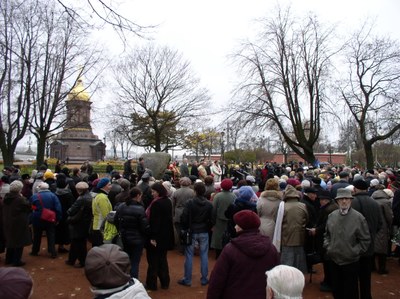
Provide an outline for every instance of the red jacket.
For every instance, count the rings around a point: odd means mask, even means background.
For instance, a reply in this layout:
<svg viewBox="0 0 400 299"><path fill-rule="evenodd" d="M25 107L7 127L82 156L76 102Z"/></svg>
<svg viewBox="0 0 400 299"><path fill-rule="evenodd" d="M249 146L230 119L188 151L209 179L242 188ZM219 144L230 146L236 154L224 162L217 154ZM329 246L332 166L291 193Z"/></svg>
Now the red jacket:
<svg viewBox="0 0 400 299"><path fill-rule="evenodd" d="M275 248L270 241L269 237L261 235L258 230L247 230L240 232L238 236L225 246L215 265L210 277L209 285L207 295L207 299L240 299L244 298L261 299L266 299L266 281L265 272L271 269L280 263L279 255Z"/></svg>

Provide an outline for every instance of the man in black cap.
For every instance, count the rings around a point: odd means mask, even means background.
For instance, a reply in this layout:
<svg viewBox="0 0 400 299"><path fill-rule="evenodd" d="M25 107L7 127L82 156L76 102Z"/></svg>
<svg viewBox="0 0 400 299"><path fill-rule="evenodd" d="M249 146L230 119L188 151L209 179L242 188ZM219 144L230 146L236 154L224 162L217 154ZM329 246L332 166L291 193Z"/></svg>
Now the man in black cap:
<svg viewBox="0 0 400 299"><path fill-rule="evenodd" d="M333 184L331 190L331 194L332 198L336 198L338 188L344 188L350 185L348 181L349 181L349 173L343 171L339 173L339 182Z"/></svg>
<svg viewBox="0 0 400 299"><path fill-rule="evenodd" d="M352 202L352 208L361 213L365 218L368 224L371 237L371 242L367 252L360 258L359 278L360 290L360 298L365 299L371 299L371 275L374 252L374 243L376 234L383 224L378 203L369 196L368 193L369 184L365 181L361 179L353 181L354 191L354 198Z"/></svg>

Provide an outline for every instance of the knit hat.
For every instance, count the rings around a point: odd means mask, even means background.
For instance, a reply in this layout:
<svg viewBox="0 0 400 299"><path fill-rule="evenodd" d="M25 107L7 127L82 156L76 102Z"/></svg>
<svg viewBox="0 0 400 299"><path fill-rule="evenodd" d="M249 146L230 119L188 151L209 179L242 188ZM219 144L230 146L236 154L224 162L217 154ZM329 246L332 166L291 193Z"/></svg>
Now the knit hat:
<svg viewBox="0 0 400 299"><path fill-rule="evenodd" d="M48 170L44 173L43 177L44 175L44 180L50 179L54 179L55 177L53 172L49 170Z"/></svg>
<svg viewBox="0 0 400 299"><path fill-rule="evenodd" d="M233 187L233 183L231 179L226 178L222 180L221 184L221 188L226 191L228 191Z"/></svg>
<svg viewBox="0 0 400 299"><path fill-rule="evenodd" d="M105 178L100 179L100 180L97 184L97 188L100 189L106 186L110 183L110 179L105 177Z"/></svg>
<svg viewBox="0 0 400 299"><path fill-rule="evenodd" d="M351 190L344 188L339 188L337 191L337 197L336 195L335 200L343 198L355 198L352 195Z"/></svg>
<svg viewBox="0 0 400 299"><path fill-rule="evenodd" d="M361 190L368 190L369 186L369 184L364 180L357 180L353 182L353 186L358 189Z"/></svg>
<svg viewBox="0 0 400 299"><path fill-rule="evenodd" d="M295 187L296 187L296 186L301 184L299 180L291 178L290 177L287 181L287 184L292 186Z"/></svg>
<svg viewBox="0 0 400 299"><path fill-rule="evenodd" d="M371 179L370 186L373 187L380 185L379 184L379 180L377 179L373 179L372 181Z"/></svg>
<svg viewBox="0 0 400 299"><path fill-rule="evenodd" d="M23 183L21 181L17 180L13 181L10 185L10 192L15 192L17 193L21 191L23 187Z"/></svg>
<svg viewBox="0 0 400 299"><path fill-rule="evenodd" d="M105 244L98 247L93 247L88 253L85 262L85 275L92 286L102 289L116 288L125 284L130 280L130 262L128 254L123 251L118 245L112 244Z"/></svg>
<svg viewBox="0 0 400 299"><path fill-rule="evenodd" d="M254 193L253 188L252 190L251 186L241 186L239 190L239 197L247 201L248 201L253 197Z"/></svg>
<svg viewBox="0 0 400 299"><path fill-rule="evenodd" d="M28 273L24 269L15 267L0 267L0 298L4 298L23 299L29 298L31 294L33 283L32 279Z"/></svg>
<svg viewBox="0 0 400 299"><path fill-rule="evenodd" d="M234 221L238 226L244 230L257 229L258 229L261 223L259 216L257 214L250 210L244 210L237 212L233 217Z"/></svg>
<svg viewBox="0 0 400 299"><path fill-rule="evenodd" d="M81 181L82 182L78 182L75 187L78 190L84 190L89 189L89 185L85 182Z"/></svg>
<svg viewBox="0 0 400 299"><path fill-rule="evenodd" d="M285 190L284 193L284 199L291 198L300 198L299 192L291 185L287 185Z"/></svg>

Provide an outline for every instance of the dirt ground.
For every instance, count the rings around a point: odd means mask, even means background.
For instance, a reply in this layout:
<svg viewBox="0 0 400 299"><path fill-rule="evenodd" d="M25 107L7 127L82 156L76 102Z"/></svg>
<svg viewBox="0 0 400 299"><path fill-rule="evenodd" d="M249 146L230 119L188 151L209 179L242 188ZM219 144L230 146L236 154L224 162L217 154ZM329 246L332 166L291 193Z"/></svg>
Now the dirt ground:
<svg viewBox="0 0 400 299"><path fill-rule="evenodd" d="M44 238L42 241L42 249L39 257L33 257L29 255L30 247L25 248L23 259L26 263L23 268L30 273L34 281L34 289L32 299L79 298L92 298L88 283L84 274L84 270L65 265L64 261L67 257L67 254L61 254L55 259L51 259L47 254L45 246L47 242ZM201 299L206 298L207 288L200 285L200 264L198 255L195 257L193 265L193 280L192 287L187 287L176 284L183 274L183 267L184 257L176 251L172 251L168 253L168 259L170 268L171 284L169 289L149 292L150 297L154 299ZM400 267L395 259L390 258L388 262L389 275L380 275L373 272L372 279L372 297L375 299L400 298ZM322 268L320 264L315 267L317 273L313 275L312 283L308 283L309 275L306 276L306 286L303 294L305 299L333 298L330 293L324 293L319 291L319 284L322 279ZM147 265L144 251L141 262L139 275L141 282L145 280ZM214 256L214 252L210 250L209 269L211 271L215 262ZM4 255L2 253L0 265L4 265Z"/></svg>

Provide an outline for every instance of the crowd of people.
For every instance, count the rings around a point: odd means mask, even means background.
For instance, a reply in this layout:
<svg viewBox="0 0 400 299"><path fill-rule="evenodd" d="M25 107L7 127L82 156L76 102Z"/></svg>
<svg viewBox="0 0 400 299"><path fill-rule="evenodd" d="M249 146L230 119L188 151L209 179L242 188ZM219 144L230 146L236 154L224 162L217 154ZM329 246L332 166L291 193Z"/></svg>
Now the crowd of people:
<svg viewBox="0 0 400 299"><path fill-rule="evenodd" d="M42 165L30 175L20 173L17 168L6 167L1 178L0 252L5 252L5 265L20 267L26 265L22 259L24 247L32 244L30 255L35 256L46 254L40 250L43 231L47 240L47 253L51 259L66 253L65 265L84 269L95 290L94 294L100 298L111 298L112 294L103 289L119 288L114 292L138 292L138 298L147 298L146 291L155 291L159 288L168 289L171 283L167 251L178 250L184 257L182 264L182 277L177 283L185 287L195 284L192 280L193 259L196 254L200 256L200 284L207 287L207 298L279 298L280 294L286 294L284 298L300 298L304 283L304 274L314 272L313 265L323 263L324 277L319 290L333 293L334 298L371 298L371 271L384 275L388 274L386 263L387 256L400 256L400 189L400 173L398 169L386 168L363 170L353 167L336 167L312 168L299 164L281 165L271 162L253 168L249 165L231 165L218 161L184 161L171 163L160 180L156 180L142 157L134 171L130 159L124 165L124 170L121 174L108 164L106 174L96 174L86 162L79 168L50 170L47 165ZM118 282L108 284L95 274L101 264L95 255L107 260L124 260L110 271L109 280L120 278ZM147 266L146 278L142 285L139 281L139 267L144 250L146 252ZM294 277L294 283L286 287L278 279L285 273ZM208 267L209 250L213 250L217 260L211 272ZM180 244L182 232L190 233L190 243ZM50 221L43 216L49 210L54 214ZM88 243L92 248L88 253Z"/></svg>

